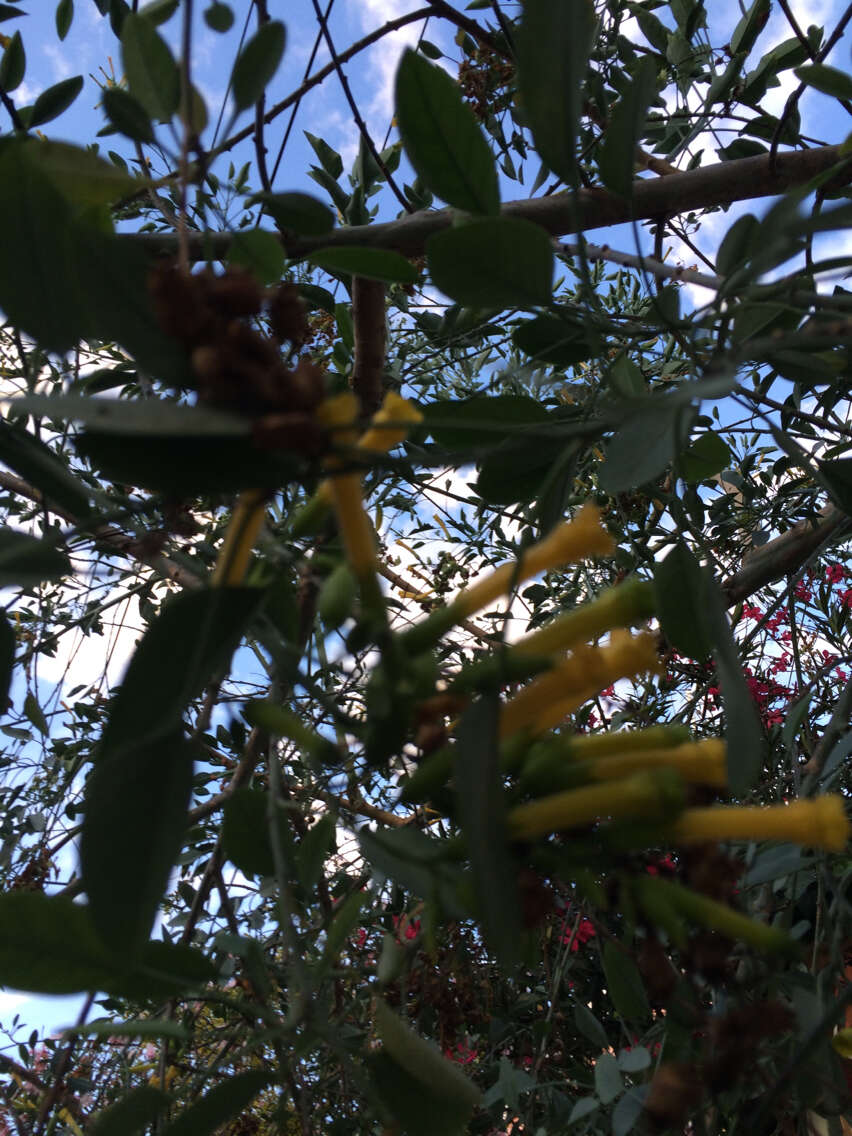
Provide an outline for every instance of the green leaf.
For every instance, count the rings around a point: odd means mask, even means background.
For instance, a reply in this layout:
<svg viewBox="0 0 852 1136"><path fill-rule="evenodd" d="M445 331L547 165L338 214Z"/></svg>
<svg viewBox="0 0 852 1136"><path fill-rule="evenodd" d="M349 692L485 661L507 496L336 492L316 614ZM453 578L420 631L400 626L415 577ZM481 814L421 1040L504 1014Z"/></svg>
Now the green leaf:
<svg viewBox="0 0 852 1136"><path fill-rule="evenodd" d="M234 17L232 9L227 4L214 0L204 12L204 19L208 26L213 30L219 33L225 33L230 29L234 22Z"/></svg>
<svg viewBox="0 0 852 1136"><path fill-rule="evenodd" d="M195 748L181 738L180 723L185 706L229 660L260 596L254 589L218 588L185 593L169 601L138 644L118 693L113 697L92 774L86 784L80 853L82 879L96 927L106 943L134 958L146 940L174 862L182 844L191 787Z"/></svg>
<svg viewBox="0 0 852 1136"><path fill-rule="evenodd" d="M75 437L74 444L79 454L88 458L103 475L116 481L179 496L211 492L230 492L252 487L276 489L306 474L307 466L299 455L287 450L266 451L258 448L251 439L226 435L195 436L105 433L89 432ZM228 462L222 462L223 451L228 453Z"/></svg>
<svg viewBox="0 0 852 1136"><path fill-rule="evenodd" d="M682 541L678 540L673 548L664 559L654 564L654 587L657 611L661 628L669 641L681 653L694 660L703 661L710 657L712 649L711 623L707 615L705 593L706 585L705 572L697 560Z"/></svg>
<svg viewBox="0 0 852 1136"><path fill-rule="evenodd" d="M602 1024L583 1003L579 1002L574 1005L573 1015L574 1023L578 1031L596 1046L603 1048L609 1046L609 1040L606 1032Z"/></svg>
<svg viewBox="0 0 852 1136"><path fill-rule="evenodd" d="M69 1032L74 1035L101 1037L126 1037L143 1039L165 1037L181 1040L190 1040L191 1033L179 1022L167 1019L143 1019L132 1021L115 1021L107 1019L73 1027Z"/></svg>
<svg viewBox="0 0 852 1136"><path fill-rule="evenodd" d="M28 14L17 6L5 3L0 3L0 23L12 18L21 17Z"/></svg>
<svg viewBox="0 0 852 1136"><path fill-rule="evenodd" d="M168 21L177 10L181 0L149 0L151 1L139 9L139 15L144 18L150 21L153 25L158 26Z"/></svg>
<svg viewBox="0 0 852 1136"><path fill-rule="evenodd" d="M49 580L57 580L71 573L71 565L66 555L45 539L39 539L18 531L8 529L0 532L0 587L17 587L30 588Z"/></svg>
<svg viewBox="0 0 852 1136"><path fill-rule="evenodd" d="M612 1136L628 1136L635 1126L643 1110L647 1086L635 1086L626 1092L616 1104L612 1114Z"/></svg>
<svg viewBox="0 0 852 1136"><path fill-rule="evenodd" d="M13 673L15 657L16 639L14 631L4 610L0 610L0 716L4 715L9 704L9 695Z"/></svg>
<svg viewBox="0 0 852 1136"><path fill-rule="evenodd" d="M550 363L561 370L567 370L588 359L594 353L587 337L586 329L580 323L571 323L551 315L543 314L523 323L514 330L512 338L515 345L536 360Z"/></svg>
<svg viewBox="0 0 852 1136"><path fill-rule="evenodd" d="M76 205L85 207L102 204L109 204L139 191L145 184L89 150L64 142L49 140L25 143L27 159L38 169L47 174L62 195Z"/></svg>
<svg viewBox="0 0 852 1136"><path fill-rule="evenodd" d="M261 284L268 285L279 281L284 273L286 262L285 252L280 241L273 233L258 229L246 229L235 235L228 249L228 259L229 263L243 266L251 270Z"/></svg>
<svg viewBox="0 0 852 1136"><path fill-rule="evenodd" d="M583 98L583 87L597 23L592 0L525 0L518 38L518 84L524 112L530 126L538 153L552 171L569 185L576 181L575 149Z"/></svg>
<svg viewBox="0 0 852 1136"><path fill-rule="evenodd" d="M550 238L543 229L524 219L502 217L475 221L434 234L426 243L429 271L435 286L458 303L473 307L532 307L548 305L552 298L554 256Z"/></svg>
<svg viewBox="0 0 852 1136"><path fill-rule="evenodd" d="M847 515L852 516L852 458L847 458L828 461L817 460L817 464L824 483L835 502Z"/></svg>
<svg viewBox="0 0 852 1136"><path fill-rule="evenodd" d="M72 23L74 11L74 5L73 0L59 0L56 10L55 19L57 34L60 40L64 40L69 32Z"/></svg>
<svg viewBox="0 0 852 1136"><path fill-rule="evenodd" d="M269 832L268 809L269 798L267 793L256 789L240 788L227 801L223 809L222 841L223 853L240 871L253 876L271 876L276 872ZM281 809L278 821L279 837L286 847L290 839L290 825L286 813Z"/></svg>
<svg viewBox="0 0 852 1136"><path fill-rule="evenodd" d="M168 600L142 637L130 661L122 684L110 703L109 715L101 741L101 752L116 752L171 735L181 722L183 712L190 701L201 693L207 682L226 667L262 597L259 589L244 587L217 587L185 592Z"/></svg>
<svg viewBox="0 0 852 1136"><path fill-rule="evenodd" d="M82 89L84 80L82 76L77 76L59 82L43 91L37 98L32 107L28 124L29 128L33 128L56 118L72 104Z"/></svg>
<svg viewBox="0 0 852 1136"><path fill-rule="evenodd" d="M630 1074L641 1072L651 1066L651 1054L645 1046L633 1046L632 1048L620 1050L617 1058L619 1069Z"/></svg>
<svg viewBox="0 0 852 1136"><path fill-rule="evenodd" d="M26 69L26 57L22 39L19 31L15 31L5 48L0 63L0 86L8 93L14 91L23 81Z"/></svg>
<svg viewBox="0 0 852 1136"><path fill-rule="evenodd" d="M180 79L178 67L165 40L157 32L151 21L138 14L129 13L125 18L121 34L123 64L131 95L139 102L151 118L161 121L169 121L178 109L180 98Z"/></svg>
<svg viewBox="0 0 852 1136"><path fill-rule="evenodd" d="M209 1091L179 1115L177 1119L163 1129L162 1136L208 1136L219 1129L227 1120L244 1112L258 1094L270 1084L273 1075L264 1071L258 1070L233 1075Z"/></svg>
<svg viewBox="0 0 852 1136"><path fill-rule="evenodd" d="M0 424L0 461L44 495L49 505L59 506L75 517L86 517L91 511L90 490L68 470L47 445L25 430L2 420Z"/></svg>
<svg viewBox="0 0 852 1136"><path fill-rule="evenodd" d="M35 696L32 692L28 692L25 698L23 708L23 712L26 717L37 730L44 736L49 736L49 727L44 714Z"/></svg>
<svg viewBox="0 0 852 1136"><path fill-rule="evenodd" d="M616 1059L610 1053L604 1052L595 1061L594 1072L595 1092L603 1105L609 1105L623 1091L624 1085Z"/></svg>
<svg viewBox="0 0 852 1136"><path fill-rule="evenodd" d="M606 459L599 473L599 487L607 493L616 494L650 482L666 469L673 459L677 448L679 429L680 408L658 397L649 400L650 404L638 410L615 434L606 446Z"/></svg>
<svg viewBox="0 0 852 1136"><path fill-rule="evenodd" d="M396 76L395 101L396 118L406 154L419 177L438 196L454 207L473 213L492 215L499 212L500 199L496 165L489 146L470 107L462 99L458 85L443 69L432 64L415 51L408 49L403 54Z"/></svg>
<svg viewBox="0 0 852 1136"><path fill-rule="evenodd" d="M733 636L719 588L708 572L705 576L705 606L714 646L714 654L724 708L728 783L731 794L738 797L743 796L755 785L762 769L765 745L760 721L740 663L739 650Z"/></svg>
<svg viewBox="0 0 852 1136"><path fill-rule="evenodd" d="M37 892L15 891L0 896L0 986L46 994L58 995L105 988L116 972L116 966L96 934L87 908L61 896L48 896Z"/></svg>
<svg viewBox="0 0 852 1136"><path fill-rule="evenodd" d="M690 484L696 484L712 477L730 465L732 458L730 448L718 434L708 430L703 434L680 456L679 463L683 478Z"/></svg>
<svg viewBox="0 0 852 1136"><path fill-rule="evenodd" d="M753 214L747 213L737 219L729 228L719 247L716 259L716 268L719 273L726 276L733 274L747 262L758 241L761 227L760 223Z"/></svg>
<svg viewBox="0 0 852 1136"><path fill-rule="evenodd" d="M419 274L412 264L400 254L391 250L365 247L345 247L331 247L318 250L308 256L309 262L329 272L361 277L389 283L404 283L413 284L418 282Z"/></svg>
<svg viewBox="0 0 852 1136"><path fill-rule="evenodd" d="M17 410L56 421L75 421L96 427L99 431L111 433L168 436L183 439L194 437L245 437L252 427L246 419L204 406L188 406L164 399L124 400L69 394L65 395L26 395L10 401Z"/></svg>
<svg viewBox="0 0 852 1136"><path fill-rule="evenodd" d="M149 116L142 104L127 91L118 87L112 87L104 90L101 101L105 112L111 124L118 132L135 141L146 143L154 142L155 137L154 130Z"/></svg>
<svg viewBox="0 0 852 1136"><path fill-rule="evenodd" d="M824 64L809 64L795 68L794 73L801 80L817 90L828 95L848 100L852 98L852 78L848 73Z"/></svg>
<svg viewBox="0 0 852 1136"><path fill-rule="evenodd" d="M759 34L769 19L771 5L770 0L754 0L749 9L740 19L731 37L730 44L731 55L750 52L756 41Z"/></svg>
<svg viewBox="0 0 852 1136"><path fill-rule="evenodd" d="M456 893L460 875L458 865L447 861L445 843L430 837L410 826L393 829L379 829L373 832L361 827L357 835L361 851L375 871L404 887L420 898L429 899L437 896L448 914L459 917L469 917L469 913L459 903Z"/></svg>
<svg viewBox="0 0 852 1136"><path fill-rule="evenodd" d="M288 192L284 193L261 193L252 198L252 203L261 202L265 210L274 220L281 231L290 231L307 236L317 236L325 234L334 228L335 220L333 212L325 205L313 196L299 192Z"/></svg>
<svg viewBox="0 0 852 1136"><path fill-rule="evenodd" d="M361 910L366 900L366 895L362 890L358 889L349 893L335 910L334 917L328 929L323 952L322 968L325 972L331 967L336 965L339 956L351 935L360 917Z"/></svg>
<svg viewBox="0 0 852 1136"><path fill-rule="evenodd" d="M304 130L305 136L314 150L320 162L324 172L334 179L339 178L343 171L343 162L339 154L334 150L322 139Z"/></svg>
<svg viewBox="0 0 852 1136"><path fill-rule="evenodd" d="M498 733L499 697L494 694L480 697L463 714L457 728L457 755L454 767L455 792L459 818L471 865L480 918L487 946L504 965L511 966L518 958L522 931L519 900L516 887L517 867L510 852L506 829L506 811L502 775L500 771Z"/></svg>
<svg viewBox="0 0 852 1136"><path fill-rule="evenodd" d="M600 1102L597 1097L585 1097L577 1099L574 1104L568 1119L569 1125L590 1115L600 1107Z"/></svg>
<svg viewBox="0 0 852 1136"><path fill-rule="evenodd" d="M80 854L82 884L89 899L92 918L101 938L111 949L136 959L146 942L176 858L182 846L187 819L196 749L174 732L166 737L161 727L154 725L156 740L102 748L86 784ZM148 715L155 721L159 710L155 700L147 703Z"/></svg>
<svg viewBox="0 0 852 1136"><path fill-rule="evenodd" d="M336 820L332 813L327 812L308 829L298 847L298 869L299 879L307 894L315 888L321 877L326 858L333 847L335 838Z"/></svg>
<svg viewBox="0 0 852 1136"><path fill-rule="evenodd" d="M231 77L231 89L236 112L246 110L261 98L266 87L277 71L284 53L286 38L285 26L279 21L269 21L261 26L253 37L246 44L235 62Z"/></svg>
<svg viewBox="0 0 852 1136"><path fill-rule="evenodd" d="M384 1045L381 1053L368 1055L367 1063L377 1094L398 1122L402 1130L412 1136L434 1136L438 1133L454 1136L464 1133L472 1113L480 1100L480 1091L460 1071L454 1064L444 1058L434 1044L420 1037L381 1000L377 1000L375 1010L377 1031Z"/></svg>
<svg viewBox="0 0 852 1136"><path fill-rule="evenodd" d="M616 1012L627 1022L643 1022L649 1019L650 1011L644 987L638 969L630 956L613 941L609 940L603 945L602 960L608 993ZM615 1058L610 1058L617 1071Z"/></svg>
<svg viewBox="0 0 852 1136"><path fill-rule="evenodd" d="M598 152L598 166L601 178L605 186L622 197L630 198L633 191L636 147L644 132L647 111L657 92L658 61L652 56L640 59L630 83L613 111L603 135L603 140Z"/></svg>
<svg viewBox="0 0 852 1136"><path fill-rule="evenodd" d="M449 400L421 405L427 430L438 444L452 450L491 449L499 443L518 434L525 426L549 421L548 413L539 401L524 395L503 395L499 396L478 396L462 401Z"/></svg>
<svg viewBox="0 0 852 1136"><path fill-rule="evenodd" d="M128 1091L126 1095L106 1109L94 1115L89 1123L90 1136L134 1136L146 1129L152 1124L165 1112L172 1102L172 1098L166 1093L149 1085L142 1085Z"/></svg>

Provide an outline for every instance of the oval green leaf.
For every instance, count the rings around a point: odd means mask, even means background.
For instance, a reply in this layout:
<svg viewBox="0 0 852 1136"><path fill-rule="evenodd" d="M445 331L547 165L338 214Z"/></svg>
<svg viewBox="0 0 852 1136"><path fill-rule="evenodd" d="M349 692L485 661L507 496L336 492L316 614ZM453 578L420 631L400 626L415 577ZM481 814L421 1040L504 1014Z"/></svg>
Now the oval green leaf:
<svg viewBox="0 0 852 1136"><path fill-rule="evenodd" d="M277 71L284 53L286 38L285 26L279 21L271 21L262 25L252 39L246 44L235 63L231 77L231 88L236 112L246 110L260 99L267 85Z"/></svg>
<svg viewBox="0 0 852 1136"><path fill-rule="evenodd" d="M419 278L418 272L405 257L394 251L376 248L343 247L325 248L312 253L307 259L313 264L329 272L355 276L390 283L402 283L415 284Z"/></svg>
<svg viewBox="0 0 852 1136"><path fill-rule="evenodd" d="M435 286L457 302L466 306L501 308L510 307L531 308L548 304L552 297L554 257L550 237L539 226L519 218L500 217L479 220L440 232L429 238L426 248L430 273Z"/></svg>
<svg viewBox="0 0 852 1136"><path fill-rule="evenodd" d="M29 121L29 127L33 128L56 118L72 104L83 88L83 76L77 76L62 81L48 88L39 95L33 105Z"/></svg>
<svg viewBox="0 0 852 1136"><path fill-rule="evenodd" d="M159 35L151 21L131 12L124 20L121 37L123 65L131 93L144 108L151 118L161 121L169 121L178 109L180 95L180 79L177 65L165 40Z"/></svg>
<svg viewBox="0 0 852 1136"><path fill-rule="evenodd" d="M435 194L454 207L473 213L492 215L499 211L500 199L496 166L492 153L471 109L462 99L457 83L441 68L430 63L414 50L406 49L397 72L395 95L396 118L406 154L418 175Z"/></svg>

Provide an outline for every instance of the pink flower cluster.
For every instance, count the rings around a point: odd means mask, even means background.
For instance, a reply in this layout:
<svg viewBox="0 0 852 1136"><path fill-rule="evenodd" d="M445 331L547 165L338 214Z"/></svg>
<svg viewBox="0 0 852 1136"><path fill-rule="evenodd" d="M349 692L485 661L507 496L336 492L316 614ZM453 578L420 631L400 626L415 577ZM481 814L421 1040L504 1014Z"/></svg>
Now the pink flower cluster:
<svg viewBox="0 0 852 1136"><path fill-rule="evenodd" d="M454 1047L450 1046L444 1049L444 1056L462 1065L467 1065L472 1063L478 1058L478 1051L472 1048L466 1041L458 1041Z"/></svg>
<svg viewBox="0 0 852 1136"><path fill-rule="evenodd" d="M577 952L582 944L584 947L592 938L596 937L596 930L594 925L587 917L581 917L575 933L573 926L570 927L563 925L561 941L564 944L570 944L570 951Z"/></svg>

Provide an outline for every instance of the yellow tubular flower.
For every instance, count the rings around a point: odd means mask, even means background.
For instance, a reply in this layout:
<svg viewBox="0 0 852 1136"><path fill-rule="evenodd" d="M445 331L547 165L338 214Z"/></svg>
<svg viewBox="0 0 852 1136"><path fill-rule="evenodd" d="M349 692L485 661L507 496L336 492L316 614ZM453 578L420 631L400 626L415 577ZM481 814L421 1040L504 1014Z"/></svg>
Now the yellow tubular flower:
<svg viewBox="0 0 852 1136"><path fill-rule="evenodd" d="M330 493L348 562L362 587L362 597L365 584L369 589L371 598L375 600L378 585L375 581L376 561L374 531L370 520L364 508L360 473L349 471L329 478ZM354 394L347 392L323 402L318 409L317 416L321 423L334 431L334 440L345 445L354 439L357 414L357 401ZM334 456L326 460L327 467L339 468L341 458Z"/></svg>
<svg viewBox="0 0 852 1136"><path fill-rule="evenodd" d="M562 524L540 542L525 551L520 562L506 562L484 579L459 593L450 606L457 621L476 612L506 593L513 586L541 573L556 569L589 556L611 554L615 547L614 541L602 526L598 508L586 504L573 520Z"/></svg>
<svg viewBox="0 0 852 1136"><path fill-rule="evenodd" d="M369 451L374 454L386 453L406 439L409 427L422 421L423 416L414 405L394 392L387 392L381 407L373 416L370 427L358 438L356 444L358 449ZM318 488L314 497L329 505L332 501L330 480L324 480ZM357 403L352 408L353 414L357 415ZM348 399L355 396L344 395L337 397ZM344 408L348 413L349 407L348 403Z"/></svg>
<svg viewBox="0 0 852 1136"><path fill-rule="evenodd" d="M566 739L568 757L586 760L611 755L650 749L658 749L678 746L689 741L689 731L685 726L668 724L649 727L641 730L617 731L601 734L578 735Z"/></svg>
<svg viewBox="0 0 852 1136"><path fill-rule="evenodd" d="M727 787L726 754L726 744L720 739L707 739L670 748L653 749L605 756L588 762L586 767L589 777L594 780L619 779L640 771L658 768L670 768L676 770L685 782L708 785L719 788Z"/></svg>
<svg viewBox="0 0 852 1136"><path fill-rule="evenodd" d="M234 509L211 580L212 586L239 586L245 578L252 551L265 518L265 507L269 492L259 489L248 489L241 494Z"/></svg>
<svg viewBox="0 0 852 1136"><path fill-rule="evenodd" d="M683 805L683 787L679 777L668 769L634 775L622 781L568 790L522 804L512 809L508 817L508 831L511 839L524 840L575 827L591 824L600 819L663 819Z"/></svg>
<svg viewBox="0 0 852 1136"><path fill-rule="evenodd" d="M850 824L842 797L834 793L810 799L800 800L786 805L760 806L720 806L685 810L667 833L673 843L685 844L719 840L776 840L838 852L843 851L850 837Z"/></svg>
<svg viewBox="0 0 852 1136"><path fill-rule="evenodd" d="M423 419L421 412L410 402L394 392L387 392L381 407L372 418L370 427L361 435L357 442L358 449L379 453L386 453L404 441L407 436L410 426L420 423Z"/></svg>
<svg viewBox="0 0 852 1136"><path fill-rule="evenodd" d="M623 627L650 617L654 612L653 587L649 582L635 579L605 590L597 599L558 617L550 623L514 643L510 649L511 654L541 656L572 648L578 643L585 642L615 628Z"/></svg>
<svg viewBox="0 0 852 1136"><path fill-rule="evenodd" d="M580 648L563 662L531 682L503 707L501 714L500 735L505 738L526 726L536 733L554 727L571 711L617 679L659 669L655 637L649 632L633 637L626 633L614 633L608 646Z"/></svg>

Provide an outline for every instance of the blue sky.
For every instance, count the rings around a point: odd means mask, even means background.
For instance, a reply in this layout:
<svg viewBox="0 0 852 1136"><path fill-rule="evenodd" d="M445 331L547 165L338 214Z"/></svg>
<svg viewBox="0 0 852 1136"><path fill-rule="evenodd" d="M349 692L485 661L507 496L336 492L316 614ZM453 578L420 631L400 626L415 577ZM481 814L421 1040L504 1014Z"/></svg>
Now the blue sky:
<svg viewBox="0 0 852 1136"><path fill-rule="evenodd" d="M27 104L49 85L79 73L85 77L84 89L72 108L44 131L52 137L88 143L103 123L98 85L108 75L121 76L121 56L107 19L100 16L92 0L76 0L76 13L71 32L64 43L57 41L53 0L19 0L30 16L0 25L0 31L22 30L29 65L24 82L13 95L18 103ZM303 134L304 130L320 136L341 153L347 171L358 152L358 132L335 77L304 96L274 187L279 190L299 188L324 196L305 173L315 157ZM380 145L391 125L393 75L402 48L415 44L424 27L419 21L378 42L346 66L346 74L373 136ZM249 7L245 0L232 4L238 20L224 37L209 31L200 17L207 0L198 0L192 63L193 78L206 101L213 125L225 100L228 75ZM316 34L315 12L309 0L269 0L270 14L288 25L288 43L283 63L268 91L268 105L280 100L301 84ZM338 51L389 20L422 6L414 0L336 0L329 23ZM30 1026L52 1028L69 1023L80 1000L38 999L0 992L0 1021L7 1025L17 1010ZM852 129L852 121L838 114L834 103L817 93L808 93L801 103L804 131L831 142L841 142ZM838 0L791 0L790 6L804 29L813 22L833 26L844 5ZM698 242L711 258L722 235L742 211L764 211L768 203L748 203L707 219ZM709 2L712 42L724 45L741 14L736 2ZM100 669L108 641L86 640L82 652L74 657L74 671L91 682L92 668ZM792 34L777 3L769 24L760 37L752 64L758 55ZM445 51L451 72L459 55L448 27L432 20L424 35ZM630 251L635 240L629 227L591 234L592 240ZM765 106L777 114L797 80L787 71L779 89L770 92ZM231 159L237 164L254 160L253 148L245 144L221 160L217 172L222 173ZM849 34L838 45L829 62L845 71L850 67ZM119 669L133 638L132 624L117 640L115 666ZM393 218L400 207L387 192L380 197L379 221ZM289 120L289 111L269 128L271 166L283 123ZM502 187L505 200L524 196L528 190L504 178ZM179 17L175 17L161 30L176 50L179 33ZM101 145L131 156L126 143L107 137ZM328 62L328 50L323 42L317 53L314 71ZM673 254L692 264L694 257L687 250L674 248ZM202 141L212 145L212 124ZM712 154L713 141L708 139L705 160ZM692 291L695 303L706 298L697 290ZM251 117L243 115L237 127L248 125ZM2 129L9 127L1 108ZM530 166L528 184L537 172Z"/></svg>

